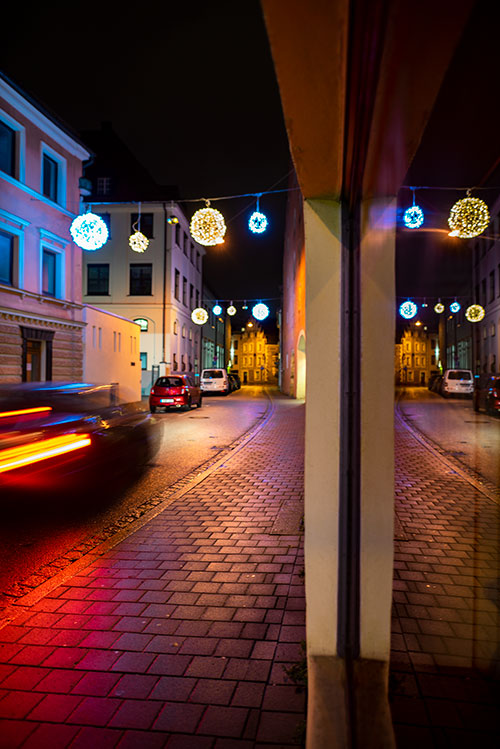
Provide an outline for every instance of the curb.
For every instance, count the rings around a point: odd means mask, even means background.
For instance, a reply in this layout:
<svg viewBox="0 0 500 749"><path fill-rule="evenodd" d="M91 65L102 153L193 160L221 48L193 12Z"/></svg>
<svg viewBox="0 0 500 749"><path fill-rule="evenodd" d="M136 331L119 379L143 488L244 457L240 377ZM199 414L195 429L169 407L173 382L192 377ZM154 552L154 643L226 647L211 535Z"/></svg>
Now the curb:
<svg viewBox="0 0 500 749"><path fill-rule="evenodd" d="M237 454L257 436L274 414L275 408L274 400L265 386L262 391L268 400L265 414L259 418L258 423L251 426L249 430L227 447L224 455L217 460L205 470L190 479L184 477L178 481L183 485L170 496L145 513L139 518L133 521L124 529L120 530L104 541L95 546L92 550L51 577L3 609L0 613L0 630L12 622L29 608L57 587L61 585L108 551L139 530L147 523L166 509L174 502L196 487L228 462L232 456Z"/></svg>

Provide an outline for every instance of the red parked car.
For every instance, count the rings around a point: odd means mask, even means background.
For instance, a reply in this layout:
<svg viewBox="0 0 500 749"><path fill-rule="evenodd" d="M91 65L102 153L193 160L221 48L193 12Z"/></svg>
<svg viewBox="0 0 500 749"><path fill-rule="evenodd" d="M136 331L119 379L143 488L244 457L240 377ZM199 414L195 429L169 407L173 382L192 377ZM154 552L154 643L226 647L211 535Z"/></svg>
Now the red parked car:
<svg viewBox="0 0 500 749"><path fill-rule="evenodd" d="M200 387L196 385L192 376L188 374L173 374L158 378L150 392L149 401L149 405L151 413L155 413L158 408L165 408L165 410L172 408L190 410L193 405L199 408L202 404L202 395Z"/></svg>

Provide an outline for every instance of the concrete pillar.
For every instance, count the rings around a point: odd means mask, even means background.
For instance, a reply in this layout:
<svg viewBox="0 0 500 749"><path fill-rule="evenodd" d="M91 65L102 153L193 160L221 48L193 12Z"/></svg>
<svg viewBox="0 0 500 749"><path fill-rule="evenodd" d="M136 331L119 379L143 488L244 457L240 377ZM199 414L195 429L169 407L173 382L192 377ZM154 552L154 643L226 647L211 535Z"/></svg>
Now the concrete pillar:
<svg viewBox="0 0 500 749"><path fill-rule="evenodd" d="M360 388L360 470L359 591L359 657L349 663L338 655L338 594L342 571L339 567L340 460L342 435L341 409L342 247L342 205L335 201L314 199L305 201L306 314L307 369L306 390L305 515L305 572L309 693L307 749L327 749L350 746L355 732L358 746L394 747L387 692L393 564L393 502L394 492L393 449L395 256L395 200L364 203L361 210L360 243L360 333L361 337Z"/></svg>

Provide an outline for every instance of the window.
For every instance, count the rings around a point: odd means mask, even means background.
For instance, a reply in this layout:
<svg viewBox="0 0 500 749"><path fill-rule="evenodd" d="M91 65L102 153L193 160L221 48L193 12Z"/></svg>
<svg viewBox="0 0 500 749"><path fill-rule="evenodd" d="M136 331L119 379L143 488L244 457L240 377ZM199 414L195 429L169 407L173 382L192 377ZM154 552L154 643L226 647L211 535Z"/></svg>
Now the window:
<svg viewBox="0 0 500 749"><path fill-rule="evenodd" d="M178 322L179 321L175 320L173 326L173 332L176 336L178 333Z"/></svg>
<svg viewBox="0 0 500 749"><path fill-rule="evenodd" d="M14 250L14 237L0 230L0 283L9 285L13 285L13 272Z"/></svg>
<svg viewBox="0 0 500 749"><path fill-rule="evenodd" d="M200 254L198 251L196 254L196 267L199 271L200 269Z"/></svg>
<svg viewBox="0 0 500 749"><path fill-rule="evenodd" d="M103 196L108 195L111 191L111 178L108 176L101 177L97 177L97 182L96 187L98 195Z"/></svg>
<svg viewBox="0 0 500 749"><path fill-rule="evenodd" d="M236 338L233 343L233 346L234 350L238 350L238 341Z"/></svg>
<svg viewBox="0 0 500 749"><path fill-rule="evenodd" d="M43 248L42 257L42 293L51 296L56 296L56 254Z"/></svg>
<svg viewBox="0 0 500 749"><path fill-rule="evenodd" d="M182 303L187 306L187 280L184 276L183 278L182 297Z"/></svg>
<svg viewBox="0 0 500 749"><path fill-rule="evenodd" d="M154 213L141 213L140 220L140 230L139 228L139 213L131 213L131 233L136 232L134 231L139 230L149 239L152 239L154 236L153 232L154 226ZM137 226L133 225L137 224Z"/></svg>
<svg viewBox="0 0 500 749"><path fill-rule="evenodd" d="M490 302L494 301L495 295L495 270L491 271L489 275L490 285L490 291L489 300Z"/></svg>
<svg viewBox="0 0 500 749"><path fill-rule="evenodd" d="M58 163L51 157L45 153L43 154L42 175L42 194L57 203L58 195Z"/></svg>
<svg viewBox="0 0 500 749"><path fill-rule="evenodd" d="M0 120L0 170L6 173L10 176L15 177L16 167L16 131Z"/></svg>
<svg viewBox="0 0 500 749"><path fill-rule="evenodd" d="M152 264L130 264L130 295L140 295L144 296L152 294Z"/></svg>
<svg viewBox="0 0 500 749"><path fill-rule="evenodd" d="M147 370L148 366L147 365L147 352L140 352L141 370Z"/></svg>
<svg viewBox="0 0 500 749"><path fill-rule="evenodd" d="M184 324L182 327L182 337L185 338L186 336L186 327Z"/></svg>
<svg viewBox="0 0 500 749"><path fill-rule="evenodd" d="M175 270L175 271L174 294L175 298L180 301L180 273L176 268Z"/></svg>
<svg viewBox="0 0 500 749"><path fill-rule="evenodd" d="M190 284L190 307L193 308L194 304L194 288L193 284Z"/></svg>
<svg viewBox="0 0 500 749"><path fill-rule="evenodd" d="M87 264L87 295L109 295L109 264Z"/></svg>
<svg viewBox="0 0 500 749"><path fill-rule="evenodd" d="M486 303L486 279L481 280L481 304L484 306Z"/></svg>
<svg viewBox="0 0 500 749"><path fill-rule="evenodd" d="M133 320L138 324L139 324L141 332L147 332L149 323L147 319L143 318L137 318Z"/></svg>
<svg viewBox="0 0 500 749"><path fill-rule="evenodd" d="M181 238L182 234L182 230L180 224L176 224L175 227L175 240L176 244L180 247Z"/></svg>
<svg viewBox="0 0 500 749"><path fill-rule="evenodd" d="M196 306L198 309L200 301L199 298L199 290L196 290Z"/></svg>

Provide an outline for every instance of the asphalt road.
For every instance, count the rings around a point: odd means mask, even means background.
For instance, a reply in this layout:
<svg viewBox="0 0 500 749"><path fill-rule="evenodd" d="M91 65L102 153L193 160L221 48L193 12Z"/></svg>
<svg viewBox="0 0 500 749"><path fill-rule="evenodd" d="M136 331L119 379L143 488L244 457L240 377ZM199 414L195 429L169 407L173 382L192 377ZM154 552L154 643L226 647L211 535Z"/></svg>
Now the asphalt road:
<svg viewBox="0 0 500 749"><path fill-rule="evenodd" d="M448 455L461 463L495 487L500 487L500 419L482 412L474 412L471 399L453 398L445 398L424 388L404 388L398 407L408 421L425 436L441 447Z"/></svg>
<svg viewBox="0 0 500 749"><path fill-rule="evenodd" d="M160 449L141 474L131 474L127 469L123 473L96 476L93 495L83 498L65 497L63 504L38 503L37 497L30 497L28 504L4 501L0 526L0 603L4 605L14 598L27 592L26 586L42 582L51 571L47 566L63 566L82 555L81 548L108 529L141 514L140 507L217 455L251 428L266 411L268 400L260 387L246 386L227 397L211 396L204 398L202 409L193 408L190 412L177 411L157 414L162 426L163 435Z"/></svg>

